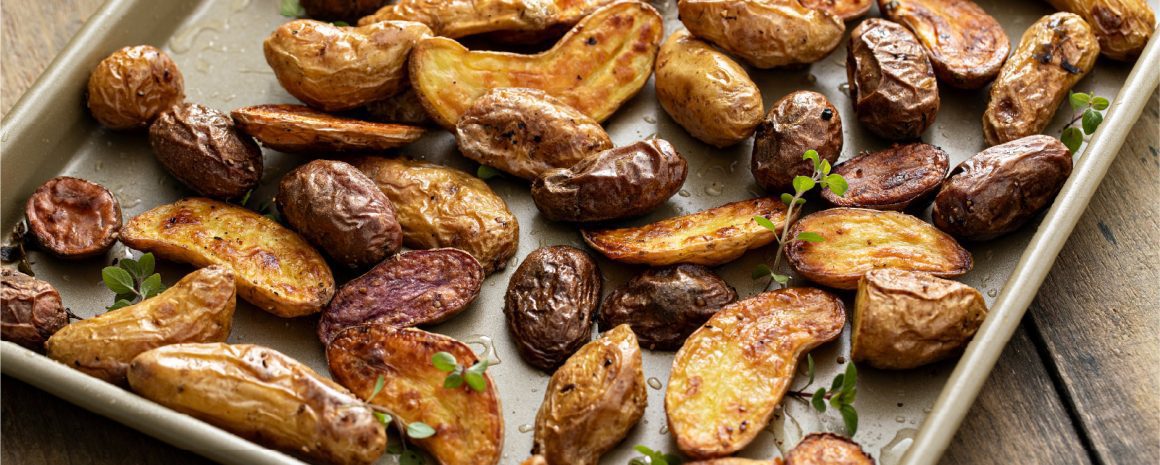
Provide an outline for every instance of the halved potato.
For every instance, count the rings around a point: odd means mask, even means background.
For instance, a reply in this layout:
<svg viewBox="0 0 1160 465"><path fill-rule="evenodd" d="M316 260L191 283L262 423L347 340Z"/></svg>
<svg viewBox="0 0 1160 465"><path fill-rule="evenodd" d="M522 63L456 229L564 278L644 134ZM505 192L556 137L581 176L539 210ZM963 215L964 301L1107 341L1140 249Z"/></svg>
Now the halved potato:
<svg viewBox="0 0 1160 465"><path fill-rule="evenodd" d="M409 0L400 0L391 5L384 6L376 12L359 20L359 25L366 25L381 21L398 20L421 22L430 27L436 35L454 39L482 33L509 34L513 33L539 35L560 27L570 27L598 8L618 0Z"/></svg>
<svg viewBox="0 0 1160 465"><path fill-rule="evenodd" d="M842 19L822 9L814 9L797 0L678 0L679 19L693 36L710 42L747 63L761 69L812 63L824 58L840 44L845 28Z"/></svg>
<svg viewBox="0 0 1160 465"><path fill-rule="evenodd" d="M724 457L745 447L762 431L794 378L799 355L839 336L846 321L845 309L840 299L830 293L814 288L789 288L768 292L725 306L689 338L675 356L665 396L665 407L670 431L682 453L696 459Z"/></svg>
<svg viewBox="0 0 1160 465"><path fill-rule="evenodd" d="M550 50L532 55L487 51L471 51L454 40L443 37L433 37L420 41L413 50L410 61L411 84L433 120L447 128L452 128L478 97L497 87L522 87L542 90L599 122L607 118L642 88L650 76L663 33L661 14L648 4L632 1L617 3L601 8L581 21Z"/></svg>
<svg viewBox="0 0 1160 465"><path fill-rule="evenodd" d="M265 146L283 152L308 152L382 151L406 145L418 140L426 130L416 126L370 122L341 117L313 110L305 105L259 105L237 109L231 112L232 117L242 131L257 139Z"/></svg>
<svg viewBox="0 0 1160 465"><path fill-rule="evenodd" d="M831 433L811 433L800 441L785 457L785 465L875 465L874 459L863 450L860 445L847 438Z"/></svg>
<svg viewBox="0 0 1160 465"><path fill-rule="evenodd" d="M879 8L885 18L899 23L911 30L920 44L925 48L930 61L939 80L953 87L967 89L979 88L994 79L1010 53L1010 40L999 22L971 0L878 0Z"/></svg>
<svg viewBox="0 0 1160 465"><path fill-rule="evenodd" d="M582 230L583 238L589 245L608 258L625 263L659 266L681 263L715 266L735 260L747 251L773 242L776 238L774 233L753 221L755 215L763 216L780 227L785 223L786 206L777 199L762 197L732 203L692 214L659 221L645 226L603 230Z"/></svg>
<svg viewBox="0 0 1160 465"><path fill-rule="evenodd" d="M295 317L316 313L330 300L336 289L332 273L322 256L300 236L276 222L255 212L235 205L203 198L186 198L171 204L162 205L134 217L121 231L121 241L130 248L155 253L158 257L203 267L216 264L226 267L235 274L238 296L260 308L280 317Z"/></svg>
<svg viewBox="0 0 1160 465"><path fill-rule="evenodd" d="M972 255L950 236L918 218L904 213L857 208L833 208L809 215L796 222L790 230L789 237L797 237L800 232L816 232L824 238L821 242L792 241L785 247L786 255L795 271L814 282L838 289L856 289L860 278L873 269L886 268L926 272L939 277L951 278L960 276L971 270L973 265Z"/></svg>
<svg viewBox="0 0 1160 465"><path fill-rule="evenodd" d="M873 0L801 0L801 3L806 7L823 11L838 16L844 20L850 20L856 18L865 14L873 3Z"/></svg>

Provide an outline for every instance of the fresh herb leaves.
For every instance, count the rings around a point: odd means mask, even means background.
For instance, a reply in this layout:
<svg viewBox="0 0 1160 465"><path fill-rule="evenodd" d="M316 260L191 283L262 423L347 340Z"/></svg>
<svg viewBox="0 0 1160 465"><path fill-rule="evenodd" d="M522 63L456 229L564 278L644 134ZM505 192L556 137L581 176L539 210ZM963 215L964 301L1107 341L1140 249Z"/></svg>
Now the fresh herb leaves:
<svg viewBox="0 0 1160 465"><path fill-rule="evenodd" d="M807 373L809 380L807 384L800 389L791 391L788 394L803 401L807 399L809 404L820 413L825 413L828 408L836 409L842 418L846 429L851 438L856 434L858 426L858 415L854 405L857 393L857 370L853 362L848 363L844 372L839 374L834 377L829 388L821 387L811 393L807 389L813 384L815 372L812 356L807 355Z"/></svg>
<svg viewBox="0 0 1160 465"><path fill-rule="evenodd" d="M473 390L479 392L485 391L487 387L487 382L484 374L489 365L488 360L480 360L465 369L451 353L441 351L433 355L432 363L435 368L448 374L444 381L444 388L452 389L461 387L465 383Z"/></svg>
<svg viewBox="0 0 1160 465"><path fill-rule="evenodd" d="M1076 114L1073 118L1064 128L1060 138L1063 143L1074 154L1078 152L1086 137L1092 135L1103 121L1104 116L1102 112L1110 106L1110 101L1103 97L1095 96L1094 94L1078 92L1070 92L1068 101L1072 109ZM1080 125L1076 126L1077 121Z"/></svg>
<svg viewBox="0 0 1160 465"><path fill-rule="evenodd" d="M630 460L628 465L680 465L682 462L680 458L674 454L666 453L654 450L644 445L637 445L633 448L644 456L642 457L637 457Z"/></svg>
<svg viewBox="0 0 1160 465"><path fill-rule="evenodd" d="M485 180L498 176L502 174L499 170L487 165L480 165L478 169L476 174L478 178Z"/></svg>
<svg viewBox="0 0 1160 465"><path fill-rule="evenodd" d="M129 259L122 259L114 266L105 267L102 271L102 279L107 288L116 294L113 304L106 309L113 310L131 305L152 297L167 289L162 282L160 274L154 272L155 259L152 253L146 253L137 260Z"/></svg>

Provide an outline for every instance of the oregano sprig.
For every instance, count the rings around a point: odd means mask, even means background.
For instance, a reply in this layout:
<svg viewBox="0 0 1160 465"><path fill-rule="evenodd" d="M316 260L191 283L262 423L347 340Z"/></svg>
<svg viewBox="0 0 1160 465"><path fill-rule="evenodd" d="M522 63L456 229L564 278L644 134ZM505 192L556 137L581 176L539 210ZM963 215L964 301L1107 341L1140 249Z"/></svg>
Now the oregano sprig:
<svg viewBox="0 0 1160 465"><path fill-rule="evenodd" d="M487 383L484 374L489 365L488 359L481 359L471 366L466 368L458 362L454 355L448 352L441 351L433 355L432 362L435 368L448 374L444 381L444 388L452 389L459 388L465 383L474 391L481 392L486 391Z"/></svg>
<svg viewBox="0 0 1160 465"><path fill-rule="evenodd" d="M644 456L630 459L629 465L681 465L682 461L678 455L654 450L644 445L637 445L633 448Z"/></svg>
<svg viewBox="0 0 1160 465"><path fill-rule="evenodd" d="M848 363L844 373L839 374L834 377L829 388L821 387L810 393L809 388L813 383L815 376L812 355L807 355L807 373L809 380L806 385L799 389L790 391L786 393L793 398L806 401L820 413L825 413L828 407L838 410L843 420L846 430L851 438L856 434L858 426L858 414L854 405L857 394L857 370L853 362Z"/></svg>
<svg viewBox="0 0 1160 465"><path fill-rule="evenodd" d="M379 375L370 395L364 399L367 407L371 409L374 417L388 429L396 416L384 407L371 402L382 390L385 386L385 379L384 375ZM426 423L419 421L407 423L397 421L400 436L408 437L414 439L423 439L428 438L436 434L436 430ZM400 442L401 448L388 452L400 454L399 464L412 465L421 465L425 463L423 457L415 451L408 451L405 442Z"/></svg>
<svg viewBox="0 0 1160 465"><path fill-rule="evenodd" d="M487 165L480 165L477 169L476 176L482 180L486 180L502 175L502 172L495 168Z"/></svg>
<svg viewBox="0 0 1160 465"><path fill-rule="evenodd" d="M167 289L162 282L160 274L154 272L155 264L155 259L152 253L146 253L136 260L127 258L119 260L115 266L106 267L102 269L102 279L107 288L115 293L114 303L106 308L112 310L135 304L152 297Z"/></svg>
<svg viewBox="0 0 1160 465"><path fill-rule="evenodd" d="M1066 124L1059 139L1066 145L1073 155L1078 152L1086 137L1092 135L1103 121L1103 111L1109 107L1110 103L1108 99L1094 95L1093 93L1069 92L1069 104L1074 113L1073 119ZM1076 126L1077 121L1081 126Z"/></svg>

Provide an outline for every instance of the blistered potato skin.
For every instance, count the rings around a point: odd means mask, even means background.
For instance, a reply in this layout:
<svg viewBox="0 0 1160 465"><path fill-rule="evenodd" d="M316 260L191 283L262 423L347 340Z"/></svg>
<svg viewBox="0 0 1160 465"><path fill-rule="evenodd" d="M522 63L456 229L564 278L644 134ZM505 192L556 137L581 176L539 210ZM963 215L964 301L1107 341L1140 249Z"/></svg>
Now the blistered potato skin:
<svg viewBox="0 0 1160 465"><path fill-rule="evenodd" d="M861 154L834 167L833 172L843 176L848 184L848 189L841 198L828 189L822 190L822 196L833 205L843 207L855 207L899 211L907 209L911 204L930 197L940 186L949 169L949 155L940 148L924 143L912 143L903 145L895 145L883 150Z"/></svg>
<svg viewBox="0 0 1160 465"><path fill-rule="evenodd" d="M1056 9L1073 13L1079 15L1092 27L1100 45L1100 50L1103 55L1113 59L1128 61L1136 59L1141 53L1154 31L1155 25L1155 14L1146 0L1047 0Z"/></svg>
<svg viewBox="0 0 1160 465"><path fill-rule="evenodd" d="M261 180L264 168L262 152L253 139L239 131L233 120L227 115L217 110L194 103L185 103L174 106L158 116L149 129L149 142L156 158L170 174L200 195L220 199L238 198L255 188Z"/></svg>
<svg viewBox="0 0 1160 465"><path fill-rule="evenodd" d="M45 341L69 322L69 318L56 289L49 283L4 267L0 272L0 339L13 342L32 350L43 351Z"/></svg>
<svg viewBox="0 0 1160 465"><path fill-rule="evenodd" d="M857 208L833 208L811 214L794 223L788 237L796 237L799 233L807 231L819 233L825 239L820 242L792 241L786 248L786 255L794 270L808 279L822 285L838 289L855 289L862 275L874 269L891 268L926 272L939 277L958 277L970 271L973 265L972 255L950 236L918 218L903 213Z"/></svg>
<svg viewBox="0 0 1160 465"><path fill-rule="evenodd" d="M831 433L811 433L801 440L785 457L785 465L872 465L876 463L872 457L863 450L860 445L847 438Z"/></svg>
<svg viewBox="0 0 1160 465"><path fill-rule="evenodd" d="M705 42L693 37L684 29L670 35L660 49L655 66L655 88L658 100L666 112L671 117L697 139L717 147L731 146L749 137L762 117L763 105L760 90L740 65Z"/></svg>
<svg viewBox="0 0 1160 465"><path fill-rule="evenodd" d="M87 105L94 118L103 125L112 129L132 129L145 127L162 112L184 100L184 86L183 77L176 65L163 51L148 45L140 45L121 49L102 60L90 75L87 86Z"/></svg>
<svg viewBox="0 0 1160 465"><path fill-rule="evenodd" d="M1072 168L1072 154L1058 139L1043 135L1034 135L988 148L957 166L942 184L932 210L932 220L937 227L957 237L977 241L991 239L1015 231L1051 203L1070 175Z"/></svg>
<svg viewBox="0 0 1160 465"><path fill-rule="evenodd" d="M171 204L158 206L134 218L121 230L121 241L131 248L154 253L161 258L190 264L199 267L221 265L231 270L235 276L238 296L272 314L283 317L294 317L317 313L335 293L335 280L325 260L300 236L272 220L245 208L204 198L186 198Z"/></svg>
<svg viewBox="0 0 1160 465"><path fill-rule="evenodd" d="M984 137L988 147L1039 133L1048 125L1070 89L1092 69L1100 49L1091 27L1079 16L1069 13L1057 13L1042 18L1028 28L1015 51L1005 64L991 87L988 104L982 119Z"/></svg>
<svg viewBox="0 0 1160 465"><path fill-rule="evenodd" d="M122 211L118 200L115 195L102 185L84 179L66 176L58 176L47 181L36 189L25 204L25 217L28 223L28 230L35 238L40 248L58 258L67 259L87 258L105 254L116 242L122 223Z"/></svg>
<svg viewBox="0 0 1160 465"><path fill-rule="evenodd" d="M409 63L412 85L434 122L451 129L477 98L494 88L517 87L540 89L598 122L602 122L642 88L650 76L663 33L663 23L660 14L648 4L632 1L617 3L601 8L582 20L549 50L532 55L485 51L471 51L453 40L443 37L426 38L416 45Z"/></svg>
<svg viewBox="0 0 1160 465"><path fill-rule="evenodd" d="M651 350L677 350L688 336L716 313L719 308L736 300L737 294L734 288L708 268L697 265L682 264L663 268L651 268L632 278L627 283L608 294L601 306L598 322L600 328L606 330L627 323L639 339L641 344Z"/></svg>
<svg viewBox="0 0 1160 465"><path fill-rule="evenodd" d="M344 388L290 357L268 348L249 344L201 343L186 343L166 346L145 352L133 359L128 369L128 380L134 392L166 407L201 419L247 439L321 463L339 465L370 465L385 452L387 438L384 429L371 410Z"/></svg>
<svg viewBox="0 0 1160 465"><path fill-rule="evenodd" d="M336 116L316 111L301 105L258 105L232 110L231 116L241 130L260 141L264 146L283 152L342 152L383 151L403 146L418 140L426 131L421 127L398 124L375 123Z"/></svg>
<svg viewBox="0 0 1160 465"><path fill-rule="evenodd" d="M904 140L917 139L935 119L940 103L936 77L926 52L912 33L899 24L877 18L862 21L852 32L847 50L847 73L849 89L859 121L872 132L883 138L891 140Z"/></svg>
<svg viewBox="0 0 1160 465"><path fill-rule="evenodd" d="M569 246L557 245L538 249L529 254L516 270L509 281L504 300L504 314L518 351L523 359L532 366L551 373L590 339L593 316L600 302L602 278L598 265L586 252Z"/></svg>
<svg viewBox="0 0 1160 465"><path fill-rule="evenodd" d="M372 13L390 0L300 0L300 4L310 18L329 21L340 20L351 20Z"/></svg>
<svg viewBox="0 0 1160 465"><path fill-rule="evenodd" d="M842 19L848 21L863 15L868 11L874 0L801 0L802 5L808 8L817 9L838 16Z"/></svg>
<svg viewBox="0 0 1160 465"><path fill-rule="evenodd" d="M824 291L812 288L789 288L764 293L723 307L687 340L675 356L665 396L665 406L669 429L682 453L694 459L707 459L727 456L745 447L762 431L793 380L800 355L839 336L846 320L845 309L840 299Z"/></svg>
<svg viewBox="0 0 1160 465"><path fill-rule="evenodd" d="M911 30L925 49L938 79L950 86L965 89L976 89L991 81L999 72L1010 51L1010 41L1002 27L995 18L988 14L972 0L878 0L879 8L885 18L899 23Z"/></svg>
<svg viewBox="0 0 1160 465"><path fill-rule="evenodd" d="M837 109L822 94L811 91L795 91L777 100L756 130L751 160L751 173L762 188L771 193L793 192L792 181L797 175L810 176L813 171L813 163L802 158L806 150L816 150L820 159L835 164L842 153L843 141L842 121Z"/></svg>
<svg viewBox="0 0 1160 465"><path fill-rule="evenodd" d="M368 401L391 410L397 422L409 423L420 421L434 428L437 434L425 439L407 439L435 456L437 463L444 465L493 465L499 462L503 448L504 426L500 399L493 379L485 372L486 389L482 392L475 391L466 384L456 388L445 388L443 384L447 374L434 367L431 361L436 352L450 352L462 366L470 367L479 361L470 347L449 337L416 329L397 329L384 325L374 324L349 328L339 333L326 349L329 368L337 381L361 398L368 398L373 392L379 376L384 378L383 389Z"/></svg>
<svg viewBox="0 0 1160 465"><path fill-rule="evenodd" d="M417 249L452 247L466 251L476 258L488 274L505 268L508 260L516 253L520 226L504 201L481 180L464 172L438 165L410 160L364 157L349 161L374 181L396 207L397 218L403 229L404 245Z"/></svg>
<svg viewBox="0 0 1160 465"><path fill-rule="evenodd" d="M799 0L679 0L678 8L681 21L692 35L712 43L725 51L758 68L764 69L791 65L813 63L825 57L838 46L846 27L841 18L821 10L812 9L803 5Z"/></svg>
<svg viewBox="0 0 1160 465"><path fill-rule="evenodd" d="M560 27L570 27L595 10L616 0L400 0L391 5L384 6L372 15L359 19L359 25L388 20L401 20L421 22L429 26L435 35L454 39L482 33L493 33L498 39L507 36L522 36L537 37Z"/></svg>
<svg viewBox="0 0 1160 465"><path fill-rule="evenodd" d="M622 440L642 416L647 405L647 393L642 367L642 355L636 337L627 325L621 325L584 346L553 374L545 391L544 401L536 415L533 454L542 455L549 464L596 465L602 455Z"/></svg>
<svg viewBox="0 0 1160 465"><path fill-rule="evenodd" d="M531 180L554 168L569 168L590 155L613 148L613 143L600 124L554 97L540 90L523 88L497 88L478 98L456 123L455 134L459 151L466 157L512 175Z"/></svg>

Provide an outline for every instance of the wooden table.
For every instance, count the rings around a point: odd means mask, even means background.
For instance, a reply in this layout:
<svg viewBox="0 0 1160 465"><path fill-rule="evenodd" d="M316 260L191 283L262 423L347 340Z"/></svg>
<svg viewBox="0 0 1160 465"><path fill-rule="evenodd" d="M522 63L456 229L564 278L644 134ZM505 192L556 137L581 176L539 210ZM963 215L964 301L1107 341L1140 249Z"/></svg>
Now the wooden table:
<svg viewBox="0 0 1160 465"><path fill-rule="evenodd" d="M997 463L1140 464L1160 462L1160 396L1160 368L1158 294L1160 251L1157 232L1160 228L1160 170L1158 101L1154 93L1147 107L1032 305L1020 328L1005 351L942 462L948 464ZM174 448L115 422L86 411L14 379L2 377L2 446L0 460L6 464L200 464L209 462L192 453ZM0 8L3 21L0 114L8 110L102 1L96 0L4 0Z"/></svg>

